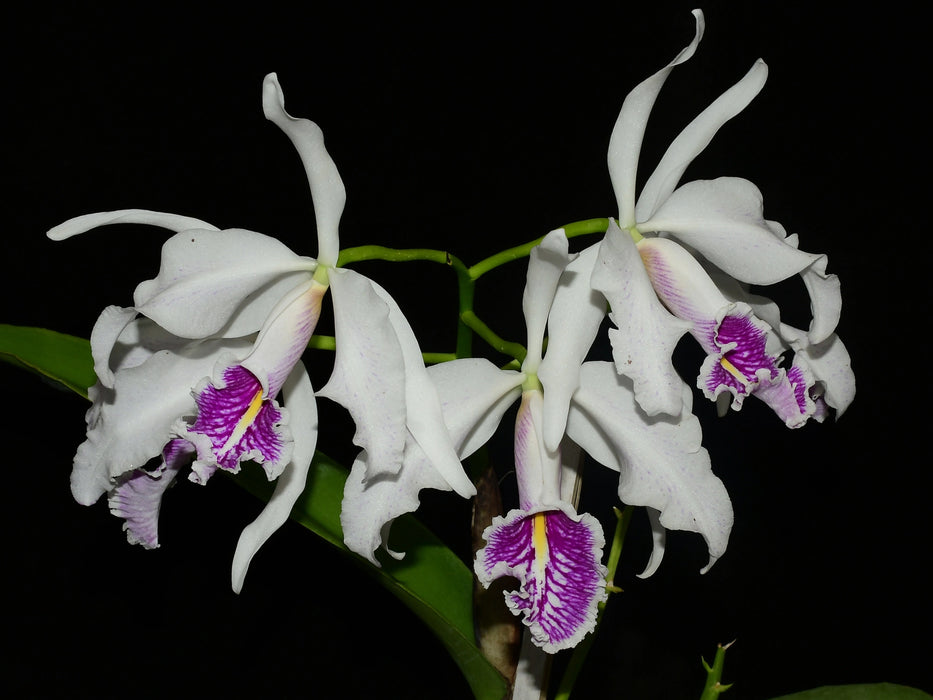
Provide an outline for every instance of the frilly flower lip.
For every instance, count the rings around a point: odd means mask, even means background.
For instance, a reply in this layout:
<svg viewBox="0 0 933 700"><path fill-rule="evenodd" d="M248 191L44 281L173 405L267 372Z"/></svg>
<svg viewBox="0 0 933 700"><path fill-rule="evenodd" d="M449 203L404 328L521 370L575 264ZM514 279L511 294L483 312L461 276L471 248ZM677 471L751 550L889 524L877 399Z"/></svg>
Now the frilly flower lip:
<svg viewBox="0 0 933 700"><path fill-rule="evenodd" d="M841 414L854 396L854 379L844 346L834 333L841 311L840 280L826 271L827 256L799 251L796 236L788 236L780 224L764 219L761 192L749 181L732 176L677 185L689 165L728 120L742 111L761 90L767 77L767 66L759 59L745 76L687 125L671 144L636 198L635 181L639 155L649 113L661 88L672 69L692 57L703 35L704 21L701 11L695 11L696 35L671 63L638 85L626 97L611 136L607 162L620 214L601 245L592 273L592 286L608 300L617 331L610 333L617 370L634 381L639 404L651 415L679 411L679 389L669 357L680 336L688 330L709 353L697 383L709 399L731 396L731 407L738 409L748 394L763 399L791 428L803 425L809 417L823 418L827 404ZM776 305L758 296L756 305L743 305L746 285L770 285L799 274L809 292L813 317L808 330L802 331L783 325ZM652 352L643 352L632 345L633 332L651 338ZM780 355L791 348L796 354L791 368L780 368ZM817 372L807 359L809 347L825 358ZM763 307L769 312L767 320L758 315Z"/></svg>
<svg viewBox="0 0 933 700"><path fill-rule="evenodd" d="M338 225L347 195L316 123L291 117L284 109L284 95L274 73L263 80L263 113L291 139L305 167L315 208L319 258L300 257L274 238L242 229L223 230L189 217L135 209L85 215L65 222L47 233L57 241L103 225L121 223L156 225L177 232L163 245L159 275L138 285L132 307L107 307L96 323L90 340L98 382L91 392L87 439L77 450L71 482L75 499L89 505L108 492L112 512L124 519L129 542L158 547L158 516L162 495L183 467L191 465L190 480L204 484L217 469L236 473L244 460L260 463L277 488L259 517L243 531L234 556L233 589L241 588L250 559L262 543L284 522L303 488L315 448L318 428L314 392L300 359L317 324L326 292L332 289L337 347L333 377L321 393L345 406L357 422L356 442L375 458L366 478L399 472L406 435L413 435L445 486L470 496L474 488L460 466L410 326L382 287L353 271L334 268L339 251Z"/></svg>
<svg viewBox="0 0 933 700"><path fill-rule="evenodd" d="M587 271L595 261L597 247L572 255L563 229L550 232L531 253L522 305L528 331L527 352L520 371L504 370L481 358L460 359L431 367L427 374L440 399L442 413L460 459L466 458L492 437L508 407L521 398L515 429L515 460L520 506L494 522L485 532L486 546L477 553L474 569L483 585L505 575L518 578L518 588L506 594L506 603L527 625L533 642L549 652L572 647L594 627L598 603L605 599L605 568L601 562L604 539L599 523L590 515L577 512L571 502L574 476L562 462L561 445L570 439L598 461L620 473L618 496L626 503L649 506L656 545L644 575L650 575L660 563L664 548L664 527L699 532L707 542L711 565L725 550L732 522L732 507L721 481L712 474L708 454L700 445L699 424L690 412L690 391L679 395L683 410L677 418L648 418L636 404L632 382L618 375L609 362L583 362L595 335L590 320L604 315L604 302L590 289ZM345 492L341 520L347 545L376 563L375 551L386 544L393 518L416 509L421 488L449 489L415 440L408 438L402 468L396 477L366 480L368 454L363 451L353 467ZM543 341L547 330L548 343L546 355Z"/></svg>

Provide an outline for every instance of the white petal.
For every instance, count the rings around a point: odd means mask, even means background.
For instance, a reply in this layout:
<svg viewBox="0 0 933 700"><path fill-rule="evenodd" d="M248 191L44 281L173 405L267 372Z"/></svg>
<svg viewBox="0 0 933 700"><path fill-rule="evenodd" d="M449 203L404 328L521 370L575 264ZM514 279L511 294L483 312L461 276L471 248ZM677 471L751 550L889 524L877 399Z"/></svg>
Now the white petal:
<svg viewBox="0 0 933 700"><path fill-rule="evenodd" d="M345 489L341 517L345 543L350 549L378 565L374 552L384 542L390 522L404 513L415 511L419 505L418 494L424 488L450 491L450 485L433 466L419 443L410 437L405 446L403 466L398 474L375 480L365 479L371 457L366 451L361 453L354 464ZM460 458L464 459L485 443L497 428L504 413L520 394L524 374L500 370L487 360L479 358L467 358L432 366L427 371L439 397L444 418Z"/></svg>
<svg viewBox="0 0 933 700"><path fill-rule="evenodd" d="M651 220L639 225L641 231L665 231L694 249L724 271L743 282L754 284L773 284L800 272L811 298L813 317L810 329L811 342L820 342L830 335L838 322L841 309L841 296L838 278L826 273L826 255L803 252L796 247L796 237L783 237L783 228L763 218L762 194L751 182L738 178L720 178L715 180L690 182L679 188L664 202Z"/></svg>
<svg viewBox="0 0 933 700"><path fill-rule="evenodd" d="M641 233L652 231L666 232L696 250L724 271L741 281L753 284L773 284L805 270L821 256L801 251L777 237L764 219L761 193L754 184L743 178L724 178L689 182L674 191L650 220L638 224Z"/></svg>
<svg viewBox="0 0 933 700"><path fill-rule="evenodd" d="M91 351L94 362L94 370L102 385L108 388L113 388L114 375L110 366L111 354L118 338L127 326L137 315L136 309L132 307L126 308L115 306L109 306L104 309L93 327L90 339Z"/></svg>
<svg viewBox="0 0 933 700"><path fill-rule="evenodd" d="M398 472L407 434L406 420L405 365L402 348L390 318L390 307L376 292L370 280L349 269L336 269L329 275L335 318L336 351L333 371L326 385L318 391L318 395L331 399L348 410L357 428L352 441L370 455L368 480L380 474L390 475Z"/></svg>
<svg viewBox="0 0 933 700"><path fill-rule="evenodd" d="M373 480L366 477L374 467L371 463L372 457L366 450L362 451L355 460L345 486L340 516L345 545L352 551L366 558L376 566L381 566L374 553L388 538L388 527L394 519L405 513L414 512L420 504L418 495L422 489L428 488L444 491L450 490L449 484L432 465L416 441L412 439L407 442L404 457L404 467L396 474ZM398 558L399 553L389 552Z"/></svg>
<svg viewBox="0 0 933 700"><path fill-rule="evenodd" d="M339 251L338 226L346 200L345 188L334 162L324 147L323 133L317 124L306 119L297 119L290 116L284 109L284 95L275 73L270 73L263 81L263 108L266 118L276 124L290 139L298 152L308 177L314 208L318 234L318 258L321 264L330 267L336 264Z"/></svg>
<svg viewBox="0 0 933 700"><path fill-rule="evenodd" d="M223 353L244 354L250 343L243 341L219 341L189 342L182 351L158 350L139 365L118 369L115 373L112 391L98 389L98 405L94 409L86 440L77 450L71 478L72 492L78 503L91 504L106 490L111 479L136 468L145 466L149 460L159 455L163 447L172 438L172 428L176 421L195 412L195 402L190 392L203 377L210 375L216 363Z"/></svg>
<svg viewBox="0 0 933 700"><path fill-rule="evenodd" d="M703 151L721 127L730 119L742 111L761 90L767 78L767 66L760 58L741 80L717 99L686 127L672 142L652 174L644 184L635 209L635 221L644 221L653 216L659 206L673 192L686 169L696 156Z"/></svg>
<svg viewBox="0 0 933 700"><path fill-rule="evenodd" d="M262 383L265 398L274 398L297 362L306 349L320 316L322 301L328 287L314 280L306 280L287 293L271 312L257 338L252 353L240 363Z"/></svg>
<svg viewBox="0 0 933 700"><path fill-rule="evenodd" d="M522 306L526 323L528 343L526 359L523 364L523 371L536 372L541 361L544 335L550 309L561 275L571 258L568 252L568 242L564 229L557 229L547 234L538 246L534 247L530 253L525 287L523 293Z"/></svg>
<svg viewBox="0 0 933 700"><path fill-rule="evenodd" d="M522 510L529 511L552 507L559 507L562 502L561 495L561 462L559 452L548 450L544 444L542 431L543 395L539 389L524 391L516 420L514 449L520 506Z"/></svg>
<svg viewBox="0 0 933 700"><path fill-rule="evenodd" d="M548 317L548 343L547 352L538 370L538 375L544 388L543 433L548 450L556 451L564 434L570 399L579 384L579 368L588 353L606 313L606 302L602 295L591 287L590 278L596 262L600 244L595 244L581 252L576 259L569 263L561 276Z"/></svg>
<svg viewBox="0 0 933 700"><path fill-rule="evenodd" d="M801 365L809 370L815 379L823 385L825 402L831 407L835 409L837 418L842 415L854 399L856 388L855 376L851 366L850 356L841 339L835 333L821 343L813 344L809 343L806 334L783 323L779 334L789 341L795 351L794 364Z"/></svg>
<svg viewBox="0 0 933 700"><path fill-rule="evenodd" d="M305 488L308 472L315 450L318 431L318 418L314 393L304 365L299 360L283 386L284 400L291 416L291 423L294 440L294 451L291 459L278 479L272 496L258 517L244 529L238 541L232 567L232 588L237 594L241 590L250 561L259 548L288 518L295 503Z"/></svg>
<svg viewBox="0 0 933 700"><path fill-rule="evenodd" d="M223 332L229 338L258 331L275 304L302 279L307 279L316 266L315 260L297 255L276 239L247 230L231 229L223 231L192 230L177 234L164 243L160 270L157 278L141 282L134 293L135 308L173 334L189 338L205 338Z"/></svg>
<svg viewBox="0 0 933 700"><path fill-rule="evenodd" d="M652 537L652 551L645 568L638 576L640 578L647 578L653 575L657 570L663 558L666 546L666 537L667 531L660 521L660 514L656 509L648 507L646 510L649 520Z"/></svg>
<svg viewBox="0 0 933 700"><path fill-rule="evenodd" d="M692 41L665 67L638 85L627 95L615 124L610 140L608 155L609 173L618 204L620 225L624 228L629 228L635 224L635 200L637 165L648 117L659 92L673 67L688 60L694 53L702 37L705 25L702 11L693 10L696 21L695 35Z"/></svg>
<svg viewBox="0 0 933 700"><path fill-rule="evenodd" d="M375 291L389 307L389 320L393 327L401 350L405 368L405 409L407 429L428 457L432 464L460 496L468 498L476 494L475 487L463 469L452 439L445 422L437 392L429 377L417 339L406 318L392 297L377 283L370 281Z"/></svg>
<svg viewBox="0 0 933 700"><path fill-rule="evenodd" d="M193 218L172 214L139 209L129 209L106 212L94 213L73 218L53 228L46 233L51 240L63 240L101 226L113 224L138 224L158 226L177 232L193 229L210 230L219 230L210 224Z"/></svg>
<svg viewBox="0 0 933 700"><path fill-rule="evenodd" d="M650 281L638 250L629 235L622 232L612 220L606 235L600 246L598 260L591 279L592 286L606 297L611 307L610 318L617 328L609 333L617 371L633 379L638 403L650 416L662 413L677 415L681 409L683 382L671 362L672 353L680 337L690 328L690 324L670 314L659 301Z"/></svg>
<svg viewBox="0 0 933 700"><path fill-rule="evenodd" d="M679 418L664 416L649 418L637 407L631 383L615 373L610 363L590 362L583 366L580 388L575 395L568 422L567 434L597 461L620 472L619 497L625 504L649 506L661 512L660 521L665 528L697 532L703 536L709 549L710 559L707 569L725 552L733 521L731 502L721 480L713 474L708 453L701 445L700 423L692 414L691 391L685 387L683 396L684 408Z"/></svg>
<svg viewBox="0 0 933 700"><path fill-rule="evenodd" d="M435 387L440 401L445 423L460 458L465 459L488 441L500 423L503 413L521 396L521 387L525 374L513 371L501 370L484 358L464 358L428 367L428 374Z"/></svg>
<svg viewBox="0 0 933 700"><path fill-rule="evenodd" d="M830 338L840 319L842 302L840 281L836 275L826 273L827 259L826 255L821 255L811 265L800 273L810 296L811 308L813 316L808 333L810 342L817 345Z"/></svg>

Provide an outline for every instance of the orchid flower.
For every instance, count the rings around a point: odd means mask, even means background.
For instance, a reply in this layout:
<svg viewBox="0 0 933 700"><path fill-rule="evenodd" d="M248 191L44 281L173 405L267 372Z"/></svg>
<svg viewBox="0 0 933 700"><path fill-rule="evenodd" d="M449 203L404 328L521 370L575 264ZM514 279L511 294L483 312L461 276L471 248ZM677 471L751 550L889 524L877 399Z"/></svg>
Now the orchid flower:
<svg viewBox="0 0 933 700"><path fill-rule="evenodd" d="M71 481L74 498L88 506L107 492L111 511L123 519L129 542L158 547L158 516L162 495L184 465L191 465L190 480L204 484L218 468L235 474L247 459L261 464L269 480L278 480L272 497L257 519L243 530L233 559L232 585L239 592L253 553L287 518L304 485L315 448L318 428L314 391L300 358L319 320L324 294L332 288L336 341L334 372L319 393L345 406L358 426L353 440L369 455L367 478L394 476L401 470L404 445L409 436L428 457L440 483L467 497L475 491L459 463L413 332L395 302L381 286L354 271L336 267L339 250L338 224L345 202L345 188L316 123L288 115L276 74L267 75L263 84L263 111L289 137L299 154L308 177L317 222L318 258L300 257L274 238L242 229L223 230L189 217L141 210L126 210L86 215L60 224L47 234L58 241L102 225L119 223L150 224L177 232L163 245L160 274L136 287L133 307L109 307L100 315L90 339L98 383L91 388L87 440L77 449Z"/></svg>
<svg viewBox="0 0 933 700"><path fill-rule="evenodd" d="M739 81L692 121L671 144L635 201L635 182L639 152L650 110L671 69L691 58L703 34L703 13L695 11L696 37L672 62L632 90L625 100L610 139L608 162L620 218L609 227L592 271L591 283L609 302L615 327L610 333L616 370L634 380L639 404L651 415L666 413L676 416L680 409L680 381L671 364L671 352L683 333L690 332L707 354L696 383L706 397L739 409L748 395L759 397L790 427L802 426L811 416L822 420L828 405L840 415L854 398L854 379L846 350L834 332L840 316L841 298L838 277L826 273L827 256L798 250L796 236L788 236L781 225L764 219L761 194L751 182L737 177L677 184L686 169L724 123L744 109L763 87L768 69L761 60ZM776 304L758 297L757 306L747 302L744 285L771 285L799 273L810 295L813 320L805 332L782 323ZM796 352L790 368L781 367L781 354L788 349Z"/></svg>
<svg viewBox="0 0 933 700"><path fill-rule="evenodd" d="M647 418L635 403L631 380L618 375L610 362L581 362L594 336L578 335L579 316L604 315L604 307L577 269L593 263L580 258L595 257L595 249L578 257L570 254L565 232L559 229L548 234L531 253L523 302L528 346L520 371L500 369L483 358L464 358L433 366L427 370L440 398L444 417L460 458L465 459L492 437L506 410L520 399L515 430L515 465L519 490L519 507L496 519L484 534L487 544L477 555L474 568L484 587L500 576L516 576L520 588L505 594L507 606L523 619L535 644L549 653L576 645L595 625L597 605L606 598L606 569L600 562L605 539L599 522L590 514L578 513L570 500L576 475L571 465L563 464L561 447L578 445L601 463L620 472L619 497L627 503L649 506L653 525L700 532L707 541L711 564L724 552L732 522L731 504L721 481L711 473L709 456L700 445L699 422L686 410L681 418ZM402 470L396 478L367 480L364 460L356 461L348 481L341 518L346 544L378 565L374 552L387 542L391 521L417 507L417 492L423 488L446 489L418 444L409 438ZM659 536L645 575L654 572L663 554L663 536ZM545 329L549 329L547 355L543 353ZM564 423L550 419L552 411L564 416ZM682 396L689 408L690 391ZM566 394L566 386L573 386L572 397Z"/></svg>

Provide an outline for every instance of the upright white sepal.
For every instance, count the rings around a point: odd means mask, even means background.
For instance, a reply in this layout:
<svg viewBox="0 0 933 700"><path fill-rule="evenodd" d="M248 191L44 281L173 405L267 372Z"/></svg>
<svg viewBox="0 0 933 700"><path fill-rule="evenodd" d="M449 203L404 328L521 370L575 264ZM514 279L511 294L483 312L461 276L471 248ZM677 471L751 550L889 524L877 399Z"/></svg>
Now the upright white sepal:
<svg viewBox="0 0 933 700"><path fill-rule="evenodd" d="M338 226L346 201L346 190L335 164L324 146L323 134L319 126L310 120L293 118L284 109L284 95L275 73L269 73L263 81L263 110L266 118L276 124L289 138L298 152L307 175L312 197L318 232L318 259L323 266L331 267L336 264L339 251Z"/></svg>

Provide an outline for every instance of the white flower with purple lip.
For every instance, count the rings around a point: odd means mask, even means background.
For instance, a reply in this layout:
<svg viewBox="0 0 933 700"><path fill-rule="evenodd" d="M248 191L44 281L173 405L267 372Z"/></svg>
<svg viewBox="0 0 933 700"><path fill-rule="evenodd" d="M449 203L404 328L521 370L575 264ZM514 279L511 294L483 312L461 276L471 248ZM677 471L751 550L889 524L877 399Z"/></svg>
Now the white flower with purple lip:
<svg viewBox="0 0 933 700"><path fill-rule="evenodd" d="M737 410L749 394L764 400L789 427L799 427L810 417L822 419L828 405L841 414L854 397L854 379L845 348L834 332L840 316L841 300L838 278L826 273L827 256L803 252L778 223L763 219L761 194L751 182L735 177L677 185L688 165L703 150L724 123L744 109L764 85L768 69L760 59L744 77L692 121L671 144L635 201L635 182L639 153L648 115L660 89L673 67L691 58L702 36L704 16L696 10L696 38L667 66L640 84L626 97L610 140L608 162L619 211L618 225L612 221L590 277L593 287L609 300L616 329L610 331L617 371L634 379L640 405L650 414L676 414L680 409L680 381L669 359L680 336L688 330L708 354L696 383L709 399L726 399ZM813 319L807 332L782 324L777 306L766 299L749 295L743 284L770 285L800 273L810 295ZM793 365L787 369L780 366L782 352L795 350Z"/></svg>
<svg viewBox="0 0 933 700"><path fill-rule="evenodd" d="M725 550L732 523L731 503L720 480L712 474L709 457L700 444L700 426L689 410L690 392L682 394L687 407L680 417L649 418L636 405L631 381L618 375L610 362L582 362L595 334L579 331L589 325L579 319L604 316L604 306L580 270L592 265L595 248L576 256L569 254L564 230L553 231L532 251L523 300L528 346L520 371L504 370L481 358L460 359L430 367L428 373L440 397L444 418L461 460L467 457L490 439L506 410L521 397L515 429L515 462L520 506L494 521L484 534L488 545L478 553L474 569L484 586L502 576L515 576L519 589L506 593L506 602L515 615L521 614L535 644L549 653L576 645L595 624L597 604L606 598L606 568L600 563L604 538L599 522L588 514L578 514L571 502L575 476L571 466L562 464L562 453L578 446L601 463L620 473L618 495L623 502L647 506L654 526L662 531L644 576L655 570L663 552L663 527L699 532L707 540L711 565ZM403 467L397 478L365 480L362 461L355 464L345 492L342 521L346 544L376 562L374 551L387 540L392 519L417 507L417 493L423 488L446 489L416 441L408 440ZM542 352L546 327L548 331L548 353Z"/></svg>
<svg viewBox="0 0 933 700"><path fill-rule="evenodd" d="M106 224L143 222L178 232L164 244L159 275L137 286L132 308L108 307L95 324L90 343L99 382L91 389L87 439L77 450L71 483L77 501L89 505L108 492L111 511L124 519L129 542L158 547L158 516L162 495L183 466L191 465L191 480L204 484L218 468L235 473L246 459L260 463L270 480L277 479L275 491L259 517L242 532L233 561L233 588L240 591L251 556L286 519L304 487L318 432L315 396L300 357L316 327L325 291L332 289L337 342L334 369L328 384L319 392L346 407L358 426L353 440L369 455L367 478L398 475L406 441L410 436L428 456L439 483L467 497L475 493L457 458L413 332L398 307L383 288L355 271L335 267L339 251L338 224L345 202L345 188L316 123L288 116L277 77L271 73L263 83L264 115L282 129L296 147L307 172L316 216L319 258L300 257L274 238L242 229L220 230L197 219L139 209L85 215L58 225L47 234L58 241ZM276 401L281 390L285 406Z"/></svg>

